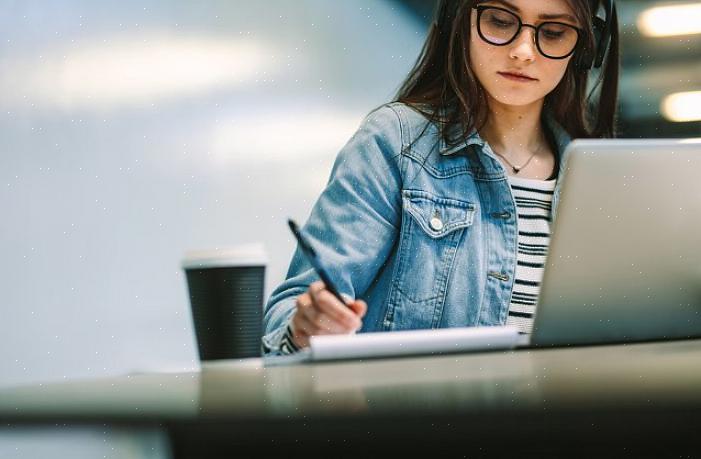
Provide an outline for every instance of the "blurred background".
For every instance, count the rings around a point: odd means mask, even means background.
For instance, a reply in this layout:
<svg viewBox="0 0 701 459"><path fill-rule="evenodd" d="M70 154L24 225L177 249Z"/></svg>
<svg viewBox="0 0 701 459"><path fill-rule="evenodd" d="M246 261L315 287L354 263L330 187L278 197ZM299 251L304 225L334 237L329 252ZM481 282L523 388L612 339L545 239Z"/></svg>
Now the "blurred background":
<svg viewBox="0 0 701 459"><path fill-rule="evenodd" d="M79 0L3 1L0 18L0 212L2 315L0 322L0 386L114 375L143 371L181 371L198 367L185 278L179 264L185 251L263 242L268 256L265 296L283 279L295 244L284 222L290 216L303 223L327 179L335 156L369 111L392 98L420 51L435 3L428 0L356 0L349 2L321 0L215 1L158 0L109 2ZM621 137L701 137L701 2L618 1L618 5L622 36L621 126ZM167 445L158 432L136 434L125 430L57 429L50 430L0 430L0 457L168 457Z"/></svg>

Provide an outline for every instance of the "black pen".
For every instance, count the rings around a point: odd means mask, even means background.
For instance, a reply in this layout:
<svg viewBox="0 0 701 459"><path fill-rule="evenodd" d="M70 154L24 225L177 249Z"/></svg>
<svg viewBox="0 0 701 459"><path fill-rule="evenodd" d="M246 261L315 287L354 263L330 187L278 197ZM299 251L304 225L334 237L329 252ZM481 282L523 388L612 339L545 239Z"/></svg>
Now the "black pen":
<svg viewBox="0 0 701 459"><path fill-rule="evenodd" d="M350 308L346 302L341 296L338 290L330 279L327 271L321 263L315 251L312 247L309 242L301 233L297 224L292 219L288 219L288 224L291 230L298 242L301 249L325 285L326 289L334 295L340 302Z"/></svg>

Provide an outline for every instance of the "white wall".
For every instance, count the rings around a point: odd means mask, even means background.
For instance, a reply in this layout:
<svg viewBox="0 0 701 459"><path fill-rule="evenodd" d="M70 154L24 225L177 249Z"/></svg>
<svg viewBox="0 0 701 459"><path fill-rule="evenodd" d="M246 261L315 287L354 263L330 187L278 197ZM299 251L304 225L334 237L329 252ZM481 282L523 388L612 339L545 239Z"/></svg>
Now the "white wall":
<svg viewBox="0 0 701 459"><path fill-rule="evenodd" d="M425 29L391 0L269 0L265 2L172 0L105 2L82 0L52 1L4 1L0 25L0 242L4 261L0 267L1 307L0 386L112 375L144 370L183 370L197 367L195 342L180 259L185 250L264 242L270 261L266 282L266 297L284 276L294 246L284 222L288 216L304 221L328 177L333 158L368 111L391 98L419 52ZM0 430L1 457L41 457L46 450L56 457L143 457L140 447L124 446L123 436L83 429L67 432L19 431ZM151 432L132 440L142 445L160 444ZM94 438L114 445L107 454Z"/></svg>

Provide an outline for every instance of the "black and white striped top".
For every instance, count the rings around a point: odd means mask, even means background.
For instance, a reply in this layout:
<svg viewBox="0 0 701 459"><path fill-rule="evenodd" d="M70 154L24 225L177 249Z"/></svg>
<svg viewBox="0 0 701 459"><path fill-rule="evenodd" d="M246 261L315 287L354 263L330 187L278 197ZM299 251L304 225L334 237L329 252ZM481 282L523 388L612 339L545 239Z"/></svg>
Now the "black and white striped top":
<svg viewBox="0 0 701 459"><path fill-rule="evenodd" d="M531 333L533 325L533 319L545 265L550 236L550 218L553 193L555 188L556 180L539 180L508 176L516 203L518 215L518 243L517 262L514 285L506 325L516 325L521 333Z"/></svg>

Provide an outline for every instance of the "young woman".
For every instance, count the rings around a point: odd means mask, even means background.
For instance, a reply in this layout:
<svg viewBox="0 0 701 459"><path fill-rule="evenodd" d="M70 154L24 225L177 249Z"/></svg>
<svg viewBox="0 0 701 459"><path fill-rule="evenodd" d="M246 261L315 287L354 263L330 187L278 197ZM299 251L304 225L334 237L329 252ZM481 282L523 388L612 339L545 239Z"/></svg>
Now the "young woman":
<svg viewBox="0 0 701 459"><path fill-rule="evenodd" d="M263 350L271 354L290 353L308 345L312 335L468 326L517 325L522 333L530 332L548 245L550 227L556 212L567 143L573 138L614 137L619 59L617 22L612 0L443 0L419 60L394 101L372 112L338 155L328 183L302 230L317 250L348 303L343 306L324 286L298 248L295 252L285 281L275 289L265 308ZM598 98L586 93L590 69L599 67Z"/></svg>

